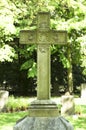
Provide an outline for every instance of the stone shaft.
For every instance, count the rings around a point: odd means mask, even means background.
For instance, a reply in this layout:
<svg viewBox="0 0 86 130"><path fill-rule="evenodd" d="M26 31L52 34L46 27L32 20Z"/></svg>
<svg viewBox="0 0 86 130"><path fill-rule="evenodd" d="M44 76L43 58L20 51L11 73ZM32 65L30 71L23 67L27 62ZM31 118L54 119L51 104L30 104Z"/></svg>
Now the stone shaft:
<svg viewBox="0 0 86 130"><path fill-rule="evenodd" d="M41 100L47 99L45 100L50 99L50 46L48 45L38 45L37 58L38 70L37 68L38 72L38 76L36 77L38 77L37 81L38 85L37 92L37 96L38 100L42 99Z"/></svg>

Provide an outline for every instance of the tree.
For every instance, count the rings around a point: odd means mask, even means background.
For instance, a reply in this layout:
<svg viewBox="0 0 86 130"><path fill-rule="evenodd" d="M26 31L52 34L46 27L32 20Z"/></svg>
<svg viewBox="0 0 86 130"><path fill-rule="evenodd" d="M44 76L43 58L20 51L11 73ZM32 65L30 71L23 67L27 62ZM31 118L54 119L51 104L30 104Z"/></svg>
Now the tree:
<svg viewBox="0 0 86 130"><path fill-rule="evenodd" d="M16 30L14 25L13 24L14 21L12 11L11 11L8 3L6 2L8 1L1 1L0 4L0 15L1 13L0 18L0 22L1 20L0 25L0 61L3 62L5 61L12 62L12 60L15 56L15 51L13 47L9 46L9 42L12 40L13 40L12 34L13 36L15 34L15 30Z"/></svg>
<svg viewBox="0 0 86 130"><path fill-rule="evenodd" d="M83 1L77 0L57 0L28 0L30 1L24 0L19 0L21 1L15 0L3 0L5 1L0 1L0 22L0 33L0 62L4 62L6 61L11 62L14 58L18 59L18 53L19 53L21 58L24 59L21 66L21 70L27 70L27 72L28 78L37 76L36 75L36 58L34 54L36 54L36 46L26 46L18 48L15 44L14 46L10 43L14 42L14 37L19 38L19 31L22 29L32 29L36 28L36 20L37 12L40 11L50 11L51 15L51 28L53 29L64 30L64 29L68 31L68 40L71 44L71 63L73 67L70 69L72 69L76 66L80 66L82 70L82 74L86 75L86 63L85 65L86 59L86 49L85 51L86 46L85 42L86 42L86 16L85 9L86 11L86 1L84 0ZM64 68L68 69L70 66L70 60L67 56L67 46L59 47L59 45L57 46L51 46L51 50L52 54L53 55L57 53L59 57L59 61L62 62ZM57 57L56 55L56 58L58 61Z"/></svg>

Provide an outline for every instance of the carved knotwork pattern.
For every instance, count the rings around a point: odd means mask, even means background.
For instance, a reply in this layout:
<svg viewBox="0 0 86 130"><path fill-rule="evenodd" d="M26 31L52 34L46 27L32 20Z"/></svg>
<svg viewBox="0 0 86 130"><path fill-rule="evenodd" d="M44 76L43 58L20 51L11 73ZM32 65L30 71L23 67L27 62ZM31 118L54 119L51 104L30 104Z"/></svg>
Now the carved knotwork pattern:
<svg viewBox="0 0 86 130"><path fill-rule="evenodd" d="M46 53L49 49L49 46L47 45L39 45L39 47L38 47L40 52L42 53Z"/></svg>
<svg viewBox="0 0 86 130"><path fill-rule="evenodd" d="M42 13L38 15L38 28L41 29L45 29L46 31L46 28L50 28L50 20L49 13L43 13L42 15Z"/></svg>
<svg viewBox="0 0 86 130"><path fill-rule="evenodd" d="M32 42L35 43L36 41L36 31L29 31L28 34L28 42Z"/></svg>
<svg viewBox="0 0 86 130"><path fill-rule="evenodd" d="M38 43L42 43L45 44L50 43L49 33L47 32L39 32L38 35Z"/></svg>
<svg viewBox="0 0 86 130"><path fill-rule="evenodd" d="M52 38L51 40L53 44L57 44L55 43L60 44L65 44L67 41L67 35L66 31L52 31L52 36L51 34Z"/></svg>
<svg viewBox="0 0 86 130"><path fill-rule="evenodd" d="M39 28L46 29L48 26L46 22L40 22L39 27Z"/></svg>

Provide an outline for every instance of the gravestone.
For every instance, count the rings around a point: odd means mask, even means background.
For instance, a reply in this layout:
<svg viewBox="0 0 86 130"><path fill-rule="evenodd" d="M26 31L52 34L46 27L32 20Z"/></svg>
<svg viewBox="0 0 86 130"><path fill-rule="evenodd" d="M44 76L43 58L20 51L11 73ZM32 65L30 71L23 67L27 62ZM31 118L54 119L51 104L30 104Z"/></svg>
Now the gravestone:
<svg viewBox="0 0 86 130"><path fill-rule="evenodd" d="M0 113L2 111L6 104L8 99L9 93L8 91L1 90L0 93Z"/></svg>
<svg viewBox="0 0 86 130"><path fill-rule="evenodd" d="M37 29L35 30L22 30L20 33L20 43L23 44L37 44L37 100L33 101L30 106L29 109L29 113L27 117L19 122L14 126L14 130L64 130L68 129L69 130L73 130L73 128L69 122L68 122L63 118L58 116L59 114L57 106L57 104L50 99L51 95L50 90L50 53L50 45L53 44L63 44L67 43L67 32L65 31L50 30L50 13L48 12L41 12L39 13L38 14ZM60 127L59 125L60 123Z"/></svg>
<svg viewBox="0 0 86 130"><path fill-rule="evenodd" d="M86 83L82 83L81 86L81 98L86 98Z"/></svg>
<svg viewBox="0 0 86 130"><path fill-rule="evenodd" d="M75 113L75 109L74 96L67 93L66 95L65 93L65 95L61 97L62 106L61 111L61 115L65 115L63 116L68 115L74 115Z"/></svg>

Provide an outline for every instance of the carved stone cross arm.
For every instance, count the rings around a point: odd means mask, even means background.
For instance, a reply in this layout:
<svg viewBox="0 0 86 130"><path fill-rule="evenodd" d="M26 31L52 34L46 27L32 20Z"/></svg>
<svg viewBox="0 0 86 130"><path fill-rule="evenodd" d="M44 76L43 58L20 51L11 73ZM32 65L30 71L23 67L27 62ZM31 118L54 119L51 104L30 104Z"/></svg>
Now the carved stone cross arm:
<svg viewBox="0 0 86 130"><path fill-rule="evenodd" d="M67 31L57 30L59 31L55 30L42 31L38 30L23 30L21 31L20 32L20 43L23 44L61 44L59 45L63 44L62 45L67 43Z"/></svg>
<svg viewBox="0 0 86 130"><path fill-rule="evenodd" d="M66 44L67 42L67 31L59 30L51 30L50 27L50 13L48 12L41 12L39 13L38 14L37 25L37 29L35 30L21 30L20 33L20 43L23 44Z"/></svg>
<svg viewBox="0 0 86 130"><path fill-rule="evenodd" d="M37 40L37 35L36 30L21 30L20 33L20 44L36 44Z"/></svg>

